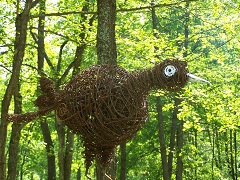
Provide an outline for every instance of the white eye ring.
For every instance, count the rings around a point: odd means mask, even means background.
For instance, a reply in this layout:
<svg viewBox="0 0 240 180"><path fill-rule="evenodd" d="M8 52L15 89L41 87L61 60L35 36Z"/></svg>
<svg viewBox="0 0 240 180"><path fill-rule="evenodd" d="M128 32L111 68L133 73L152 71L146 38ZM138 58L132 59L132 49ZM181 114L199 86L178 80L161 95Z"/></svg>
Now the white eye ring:
<svg viewBox="0 0 240 180"><path fill-rule="evenodd" d="M167 66L166 66L164 70L164 74L168 77L170 77L174 75L177 70L173 65L169 65Z"/></svg>

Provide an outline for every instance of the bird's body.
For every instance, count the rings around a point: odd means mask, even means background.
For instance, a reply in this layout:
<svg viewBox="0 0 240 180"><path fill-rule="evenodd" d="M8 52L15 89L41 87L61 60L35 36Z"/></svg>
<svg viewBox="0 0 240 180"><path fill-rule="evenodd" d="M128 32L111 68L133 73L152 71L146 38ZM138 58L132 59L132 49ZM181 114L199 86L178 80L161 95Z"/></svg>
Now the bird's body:
<svg viewBox="0 0 240 180"><path fill-rule="evenodd" d="M151 89L163 89L173 91L178 91L187 83L187 63L177 60L166 60L150 69L134 72L129 72L124 69L117 66L109 65L96 65L84 70L67 83L65 87L58 93L56 92L52 82L45 78L41 80L41 87L43 94L39 96L35 103L39 108L38 112L19 117L19 121L28 121L38 115L42 115L54 109L60 121L67 125L73 132L81 135L85 147L86 167L89 168L93 160L97 155L101 162L105 166L109 163L117 145L132 138L143 125L147 119L148 115L148 110L146 97ZM14 119L14 115L10 119Z"/></svg>
<svg viewBox="0 0 240 180"><path fill-rule="evenodd" d="M127 80L131 77L129 72L122 68L110 65L102 65L100 66L94 66L83 71L69 82L68 83L60 94L57 104L56 110L58 118L62 121L74 132L81 135L84 142L85 150L86 162L89 166L95 155L99 156L103 164L108 164L116 146L122 142L132 138L145 122L148 116L148 111L146 97L146 92L137 92L137 90L126 85Z"/></svg>
<svg viewBox="0 0 240 180"><path fill-rule="evenodd" d="M83 71L72 79L68 83L60 94L57 102L56 111L59 118L62 121L74 132L80 134L84 142L85 149L85 153L87 164L90 164L95 155L99 156L103 164L108 164L116 146L123 142L132 138L143 125L147 119L148 115L148 110L146 97L152 88L158 89L160 88L172 90L178 89L185 85L187 79L186 74L187 72L185 63L178 61L169 61L165 61L165 64L156 65L154 68L131 73L120 67L111 65L99 65L93 66ZM179 65L178 70L180 74L183 73L183 77L178 76L178 74L172 77L167 77L162 70L171 63Z"/></svg>

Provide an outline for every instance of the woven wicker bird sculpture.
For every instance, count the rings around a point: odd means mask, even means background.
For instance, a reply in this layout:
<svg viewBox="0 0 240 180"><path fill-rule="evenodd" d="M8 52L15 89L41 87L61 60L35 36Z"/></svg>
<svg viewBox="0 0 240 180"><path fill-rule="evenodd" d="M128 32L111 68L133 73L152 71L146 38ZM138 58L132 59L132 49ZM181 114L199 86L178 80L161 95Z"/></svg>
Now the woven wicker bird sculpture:
<svg viewBox="0 0 240 180"><path fill-rule="evenodd" d="M52 82L46 78L42 78L40 82L42 93L35 102L35 105L39 107L39 111L20 115L9 115L9 120L21 122L24 121L30 121L38 116L42 116L54 109L60 121L67 125L73 132L81 135L85 148L86 168L88 169L96 156L99 158L102 165L107 166L111 160L113 154L117 145L127 140L131 139L147 120L148 114L148 109L146 97L151 89L162 89L172 91L178 91L183 88L191 74L188 73L187 67L187 63L176 59L170 60L168 59L150 69L134 72L129 72L120 67L111 65L96 65L84 70L67 83L63 90L57 93Z"/></svg>

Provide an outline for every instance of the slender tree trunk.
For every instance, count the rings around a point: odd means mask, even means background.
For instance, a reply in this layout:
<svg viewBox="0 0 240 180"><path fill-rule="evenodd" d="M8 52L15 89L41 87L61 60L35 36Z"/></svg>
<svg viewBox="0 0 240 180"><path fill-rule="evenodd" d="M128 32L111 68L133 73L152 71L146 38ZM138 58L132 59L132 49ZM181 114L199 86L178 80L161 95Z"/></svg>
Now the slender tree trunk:
<svg viewBox="0 0 240 180"><path fill-rule="evenodd" d="M81 180L81 168L79 166L77 173L77 180Z"/></svg>
<svg viewBox="0 0 240 180"><path fill-rule="evenodd" d="M19 179L22 180L23 180L24 169L23 171L24 167L25 163L26 163L27 155L25 154L27 154L25 149L23 149L20 153L22 156L22 161L20 165L20 166L19 170L20 168L19 172L20 170L19 175L20 176ZM30 144L30 140L27 140L29 141L25 144L29 145Z"/></svg>
<svg viewBox="0 0 240 180"><path fill-rule="evenodd" d="M64 155L65 139L65 129L62 123L56 120L55 125L58 136L59 147L58 150L58 158L59 174L59 178L57 179L61 180L64 180Z"/></svg>
<svg viewBox="0 0 240 180"><path fill-rule="evenodd" d="M20 137L20 133L22 129L24 126L24 124L15 123L14 122L12 126L11 137L9 146L9 150L8 169L8 175L7 179L10 180L15 180L17 176L17 171L18 157L18 153ZM14 113L17 114L21 114L22 110L22 98L20 92L20 85L18 82L18 85L16 89L15 88L14 99Z"/></svg>
<svg viewBox="0 0 240 180"><path fill-rule="evenodd" d="M74 59L74 66L73 75L74 75L78 74L80 70L79 66L81 65L83 57L83 54L86 47L87 46L85 42L86 35L85 30L86 32L86 25L84 24L87 19L87 16L85 14L81 14L81 20L80 22L82 31L79 35L79 37L81 40L79 47L78 45L77 47ZM81 11L86 12L90 11L89 10L89 0L85 0L85 4L86 3L83 7ZM88 24L90 26L92 26L96 15L94 15L89 19Z"/></svg>
<svg viewBox="0 0 240 180"><path fill-rule="evenodd" d="M121 157L121 163L120 176L120 180L125 180L126 178L126 142L124 142L120 145Z"/></svg>
<svg viewBox="0 0 240 180"><path fill-rule="evenodd" d="M44 32L45 24L45 10L46 10L45 6L46 0L42 0L40 3L40 5L39 14L40 14L38 22L38 39L37 43L38 47L37 46L38 56L38 70L41 71L43 70L44 63L45 49L44 41L45 37L43 36L45 36Z"/></svg>
<svg viewBox="0 0 240 180"><path fill-rule="evenodd" d="M58 134L59 146L58 154L59 164L59 179L64 180L62 179L66 180L71 179L71 167L73 154L74 134L69 130L65 131L65 129L63 123L56 120L55 126ZM86 37L85 31L86 27L84 24L88 17L83 14L81 16L81 20L79 23L84 31L78 35L81 40L81 44L77 46L74 59L72 63L73 71L72 76L74 76L78 73L80 69L79 68L82 62L83 54L86 47L85 39ZM59 55L59 59L57 67L57 72L56 72L59 76L58 72L59 72L61 68L62 56L62 50L67 43L67 41L66 41L62 44L61 49ZM89 0L86 0L86 4L81 10L87 12L89 8ZM95 17L95 15L93 15L89 20L88 24L91 26ZM56 83L58 89L62 79L60 77L60 80ZM65 77L63 73L62 77ZM65 141L66 138L66 143Z"/></svg>
<svg viewBox="0 0 240 180"><path fill-rule="evenodd" d="M183 142L183 122L182 120L178 120L177 131L177 165L176 176L176 180L182 180L183 166L182 154ZM175 98L175 108L177 109L174 114L175 118L177 118L178 110L178 106L181 102L181 100L177 98Z"/></svg>
<svg viewBox="0 0 240 180"><path fill-rule="evenodd" d="M70 180L71 178L71 168L73 153L74 138L74 134L68 129L67 131L66 146L65 154L64 159L64 180Z"/></svg>
<svg viewBox="0 0 240 180"><path fill-rule="evenodd" d="M215 135L212 134L214 134L214 127L212 122L210 126L209 127L209 128L206 129L210 145L212 149L212 153L211 164L211 176L213 180L214 178L214 163L215 157L214 159L215 155ZM211 133L211 129L212 131L213 133Z"/></svg>
<svg viewBox="0 0 240 180"><path fill-rule="evenodd" d="M115 32L116 10L116 0L97 0L98 16L97 37L97 48L98 64L112 64L116 65L117 63L116 41L115 40ZM117 161L115 156L108 169L103 168L100 164L100 161L96 161L97 180L102 180L109 179L109 177L112 179L116 179Z"/></svg>
<svg viewBox="0 0 240 180"><path fill-rule="evenodd" d="M10 138L9 151L8 168L8 180L15 180L17 176L17 172L18 158L18 152L20 137L20 133L23 126L22 124L13 123L12 127L11 140Z"/></svg>
<svg viewBox="0 0 240 180"><path fill-rule="evenodd" d="M234 164L235 168L236 176L236 180L238 180L239 175L240 171L239 172L240 167L238 170L238 163L237 159L238 155L237 142L237 133L235 129L234 131L234 141L233 139L234 143L234 154L235 166Z"/></svg>
<svg viewBox="0 0 240 180"><path fill-rule="evenodd" d="M188 55L188 51L189 35L189 30L188 26L189 20L189 14L190 16L189 12L189 8L190 2L188 1L186 1L185 10L185 14L184 29L184 38L185 36L184 41L184 46L185 50L183 54L183 57L187 57Z"/></svg>
<svg viewBox="0 0 240 180"><path fill-rule="evenodd" d="M231 129L230 131L230 138L229 136L230 142L229 141L230 147L230 164L231 174L232 180L235 180L235 176L234 163L234 156L233 158L234 154L233 141L233 133Z"/></svg>
<svg viewBox="0 0 240 180"><path fill-rule="evenodd" d="M198 149L198 133L197 132L199 131L195 130L194 133L194 144L196 149ZM198 172L198 167L196 166L194 170L194 177L195 175L194 179L197 180L198 179L198 175L197 170ZM196 160L197 162L197 157ZM197 152L196 154L198 154Z"/></svg>
<svg viewBox="0 0 240 180"><path fill-rule="evenodd" d="M164 134L163 113L162 115L162 103L160 97L157 97L157 103L158 121L159 136L160 144L160 149L162 161L163 173L163 179L171 179L172 173L172 168L173 154L175 143L176 132L177 126L177 119L173 116L172 120L171 131L169 147L169 153L167 157L166 148ZM157 29L157 16L155 12L155 8L153 7L151 13L152 11L152 20L154 37L157 38L158 38L156 31ZM154 48L155 51L159 48L155 47ZM154 4L154 0L152 0L152 4Z"/></svg>
<svg viewBox="0 0 240 180"><path fill-rule="evenodd" d="M55 161L54 148L53 141L52 141L50 132L48 124L45 118L45 120L42 121L41 124L42 133L44 138L44 141L46 145L47 158L48 166L48 180L55 180L56 178L56 170Z"/></svg>
<svg viewBox="0 0 240 180"><path fill-rule="evenodd" d="M226 162L228 169L229 175L233 176L232 175L231 162L231 158L228 157L231 156L231 150L229 150L229 145L230 147L229 143L228 139L229 141L228 137L227 139L228 135L227 131L225 132L224 133L225 138L226 136L225 145L225 150Z"/></svg>
<svg viewBox="0 0 240 180"><path fill-rule="evenodd" d="M182 152L183 144L183 121L179 120L181 121L178 121L177 138L177 166L176 179L178 180L182 180L183 168ZM189 9L190 1L186 1L185 9L185 13L184 30L184 38L185 36L184 42L184 46L185 50L183 54L183 57L187 57L188 56L188 52L189 34L189 30L188 26L189 20ZM175 98L175 103L176 109L181 102L181 100L177 98ZM177 112L175 115L177 119Z"/></svg>
<svg viewBox="0 0 240 180"><path fill-rule="evenodd" d="M162 103L160 97L157 97L157 104L158 120L158 130L160 145L160 150L162 163L163 175L163 179L165 180L169 180L170 178L168 168L167 156L166 149L165 141L164 130L163 116L162 109Z"/></svg>
<svg viewBox="0 0 240 180"><path fill-rule="evenodd" d="M56 167L55 162L54 147L53 142L51 137L51 133L47 122L45 118L44 120L41 121L41 128L45 144L46 144L45 148L46 148L47 155L48 169L48 180L55 180L56 178ZM38 28L38 49L37 47L38 53L38 70L40 70L40 73L43 69L44 63L45 50L44 45L44 39L45 13L45 0L44 0L40 2L40 14Z"/></svg>
<svg viewBox="0 0 240 180"><path fill-rule="evenodd" d="M59 143L58 151L58 162L59 172L58 179L61 180L65 180L65 146L66 132L64 124L60 121L59 122L56 116L55 119L55 126L58 136L58 145ZM59 54L58 64L57 66L57 70L56 74L59 75L59 72L61 68L62 56L62 50L67 43L69 41L65 41L61 46ZM59 81L56 88L58 89L61 82Z"/></svg>
<svg viewBox="0 0 240 180"><path fill-rule="evenodd" d="M30 0L25 1L25 5L24 9L22 13L17 15L15 23L16 25L16 34L14 48L15 54L14 52L13 63L12 74L8 85L2 101L1 117L0 132L0 178L1 180L5 180L6 178L6 162L5 151L7 135L7 126L8 122L6 120L7 115L13 93L16 88L20 74L20 71L24 55L25 45L26 47L27 26L29 18L30 9L32 8L32 1Z"/></svg>
<svg viewBox="0 0 240 180"><path fill-rule="evenodd" d="M221 170L222 170L221 155L220 146L219 139L220 141L219 134L217 127L216 126L214 130L213 130L215 134L215 138L216 146L217 154L215 158L216 167L220 169Z"/></svg>
<svg viewBox="0 0 240 180"><path fill-rule="evenodd" d="M172 173L173 159L173 155L175 144L176 134L178 122L177 114L178 112L178 105L179 105L177 101L175 101L174 109L172 119L171 132L170 137L169 150L168 161L169 177L171 180Z"/></svg>

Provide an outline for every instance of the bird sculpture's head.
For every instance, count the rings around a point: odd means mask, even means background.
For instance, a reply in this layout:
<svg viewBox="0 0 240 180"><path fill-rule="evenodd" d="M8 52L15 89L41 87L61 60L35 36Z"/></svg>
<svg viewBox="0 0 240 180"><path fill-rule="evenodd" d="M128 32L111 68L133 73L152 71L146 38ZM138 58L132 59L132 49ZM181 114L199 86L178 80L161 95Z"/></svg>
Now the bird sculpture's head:
<svg viewBox="0 0 240 180"><path fill-rule="evenodd" d="M188 74L187 64L185 61L181 61L177 59L167 59L162 62L154 67L151 71L152 80L153 84L152 85L154 89L162 89L170 91L178 91L184 87L186 85L188 78L187 74Z"/></svg>
<svg viewBox="0 0 240 180"><path fill-rule="evenodd" d="M209 83L209 84L211 83L206 80L198 77L188 72L187 64L185 61L181 61L177 59L166 59L158 65L155 66L151 71L152 80L153 84L153 87L158 89L159 88L164 89L170 91L178 91L182 89L186 84L189 80L194 80L192 79L198 80Z"/></svg>

